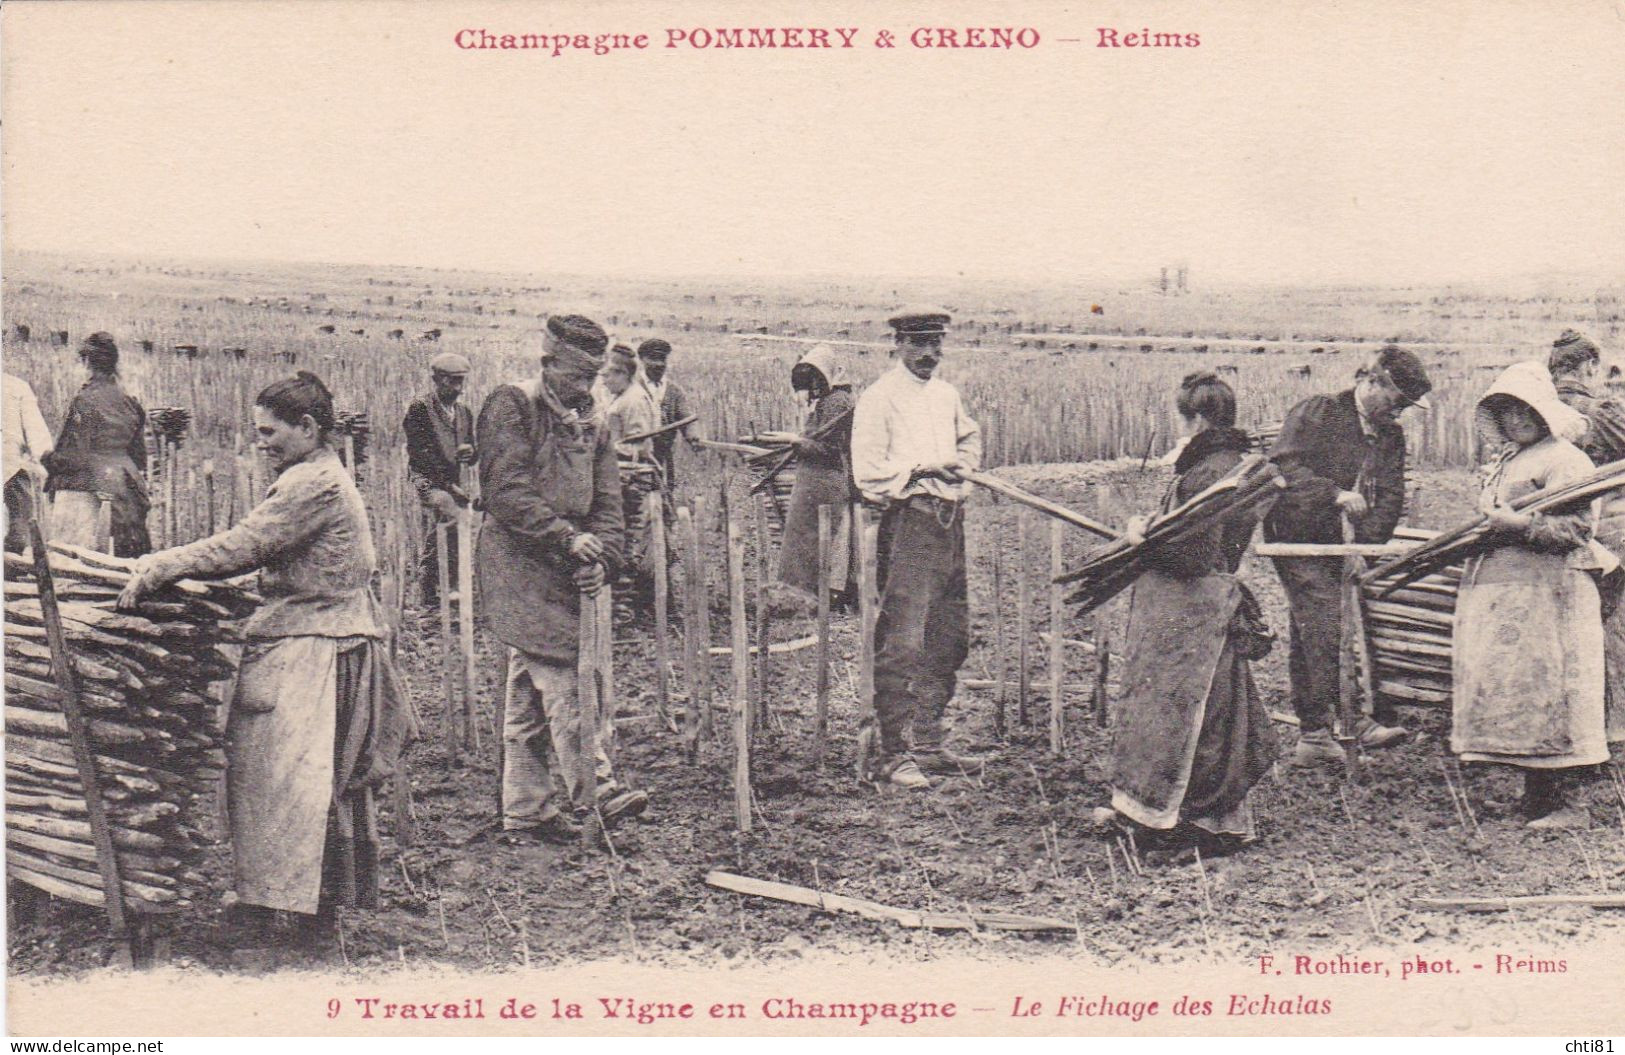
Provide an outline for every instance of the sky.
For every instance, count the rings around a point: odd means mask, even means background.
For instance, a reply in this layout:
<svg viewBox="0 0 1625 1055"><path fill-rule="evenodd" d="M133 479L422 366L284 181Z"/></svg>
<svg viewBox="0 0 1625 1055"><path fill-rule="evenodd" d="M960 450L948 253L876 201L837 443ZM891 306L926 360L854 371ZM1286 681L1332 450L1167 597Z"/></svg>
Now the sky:
<svg viewBox="0 0 1625 1055"><path fill-rule="evenodd" d="M620 275L957 275L1015 280L1136 279L1182 263L1198 278L1275 284L1453 282L1557 271L1625 282L1625 5L1607 0L1377 2L1073 3L433 3L118 0L20 1L0 8L3 225L6 250L257 259ZM669 28L857 26L858 48L826 51L666 49ZM649 34L650 48L607 55L459 51L454 34L462 30ZM1032 50L941 50L909 47L915 27L1030 26L1041 38ZM1100 28L1199 34L1196 48L1096 48ZM883 28L902 46L873 46Z"/></svg>

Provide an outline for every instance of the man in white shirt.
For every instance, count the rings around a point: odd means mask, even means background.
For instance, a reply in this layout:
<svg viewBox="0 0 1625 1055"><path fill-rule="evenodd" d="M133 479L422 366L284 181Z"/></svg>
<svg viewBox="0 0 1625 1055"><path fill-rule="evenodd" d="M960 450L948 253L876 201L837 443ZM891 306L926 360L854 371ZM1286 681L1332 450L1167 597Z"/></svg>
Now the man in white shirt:
<svg viewBox="0 0 1625 1055"><path fill-rule="evenodd" d="M3 454L5 521L5 550L19 553L28 546L27 521L38 514L37 505L38 485L45 475L41 462L53 449L52 436L41 414L35 394L29 385L19 377L6 373L3 377Z"/></svg>
<svg viewBox="0 0 1625 1055"><path fill-rule="evenodd" d="M851 446L853 477L866 502L883 507L878 565L882 598L875 633L875 706L880 741L868 761L866 777L908 788L930 787L926 773L967 774L981 771L983 759L951 753L945 742L944 716L955 689L957 672L968 653L964 505L968 486L959 473L980 467L980 429L966 411L957 389L933 375L943 358L943 339L950 316L943 308L913 306L887 320L895 332L895 366L864 391L855 409Z"/></svg>

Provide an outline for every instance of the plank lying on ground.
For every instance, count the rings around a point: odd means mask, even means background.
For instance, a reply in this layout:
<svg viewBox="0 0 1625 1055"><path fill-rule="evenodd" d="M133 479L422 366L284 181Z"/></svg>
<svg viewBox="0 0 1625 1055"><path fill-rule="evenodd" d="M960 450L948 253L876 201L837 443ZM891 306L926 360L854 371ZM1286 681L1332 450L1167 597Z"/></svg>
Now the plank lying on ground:
<svg viewBox="0 0 1625 1055"><path fill-rule="evenodd" d="M1625 909L1625 894L1590 894L1529 895L1496 897L1430 897L1410 898L1409 903L1413 909L1457 909L1469 911L1509 911L1515 908L1542 906L1571 906L1604 909Z"/></svg>
<svg viewBox="0 0 1625 1055"><path fill-rule="evenodd" d="M817 634L788 641L772 643L768 647L769 655L776 655L798 651L815 646L818 640ZM707 653L712 656L731 656L734 650L728 646L710 646ZM747 650L750 655L759 655L759 646L751 645Z"/></svg>
<svg viewBox="0 0 1625 1055"><path fill-rule="evenodd" d="M1048 932L1075 932L1075 924L1059 920L1008 913L978 913L951 914L900 908L861 899L826 893L795 885L746 877L720 871L711 871L706 878L706 883L716 888L832 911L850 912L870 919L893 921L905 927L950 930L973 930L981 928L1015 931Z"/></svg>

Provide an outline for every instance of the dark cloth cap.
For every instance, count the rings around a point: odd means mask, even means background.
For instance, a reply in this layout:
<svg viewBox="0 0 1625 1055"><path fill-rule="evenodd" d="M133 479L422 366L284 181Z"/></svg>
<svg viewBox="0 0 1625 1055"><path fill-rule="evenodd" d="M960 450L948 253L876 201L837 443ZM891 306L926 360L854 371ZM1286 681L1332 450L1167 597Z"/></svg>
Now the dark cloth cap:
<svg viewBox="0 0 1625 1055"><path fill-rule="evenodd" d="M561 316L555 315L547 318L546 327L551 334L564 343L596 358L602 358L608 346L608 335L596 322L583 316L574 314Z"/></svg>
<svg viewBox="0 0 1625 1055"><path fill-rule="evenodd" d="M1386 373L1397 389L1412 403L1427 409L1429 405L1424 397L1432 390L1432 385L1420 360L1414 353L1396 346L1390 345L1380 349L1376 366Z"/></svg>
<svg viewBox="0 0 1625 1055"><path fill-rule="evenodd" d="M663 360L669 358L672 351L671 345L665 340L658 338L654 338L642 342L637 349L637 355L641 358Z"/></svg>
<svg viewBox="0 0 1625 1055"><path fill-rule="evenodd" d="M951 315L946 309L929 305L911 305L900 310L886 321L899 334L944 334L951 319Z"/></svg>
<svg viewBox="0 0 1625 1055"><path fill-rule="evenodd" d="M610 365L621 366L631 372L636 372L637 361L634 351L630 346L623 344L616 344L610 349L609 359Z"/></svg>

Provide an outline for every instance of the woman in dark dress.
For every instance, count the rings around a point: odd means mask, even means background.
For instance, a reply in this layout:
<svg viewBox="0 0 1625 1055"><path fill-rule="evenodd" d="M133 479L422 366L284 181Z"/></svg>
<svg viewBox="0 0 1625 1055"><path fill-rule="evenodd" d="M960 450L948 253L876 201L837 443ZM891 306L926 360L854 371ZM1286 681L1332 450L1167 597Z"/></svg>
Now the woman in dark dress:
<svg viewBox="0 0 1625 1055"><path fill-rule="evenodd" d="M1231 849L1255 837L1248 793L1269 769L1277 750L1273 731L1251 675L1248 661L1267 648L1254 601L1235 574L1259 515L1250 510L1223 521L1205 532L1160 546L1146 556L1151 568L1136 582L1130 604L1123 696L1114 730L1111 809L1096 810L1096 822L1169 833L1179 829L1211 852ZM1242 462L1250 447L1249 437L1235 426L1235 398L1230 386L1210 372L1196 372L1183 379L1176 401L1188 438L1175 463L1176 476L1162 503L1165 512L1223 479ZM1145 518L1136 518L1129 528L1130 538L1143 534Z"/></svg>
<svg viewBox="0 0 1625 1055"><path fill-rule="evenodd" d="M835 352L827 345L817 345L794 366L791 376L793 390L806 393L811 408L801 434L768 434L768 438L782 438L796 447L796 476L786 516L778 579L810 596L816 596L818 580L818 507L831 505L831 589L837 596L846 593L855 563L851 558L850 505L854 497L849 460L852 413L857 401Z"/></svg>
<svg viewBox="0 0 1625 1055"><path fill-rule="evenodd" d="M103 331L89 336L78 351L90 377L72 401L53 451L43 462L49 474L45 490L52 496L51 533L56 540L86 547L96 547L101 494L110 499L112 539L116 556L137 558L152 549L146 522L149 506L145 480L147 457L144 433L147 415L139 402L120 387L117 369L119 354L113 338Z"/></svg>

